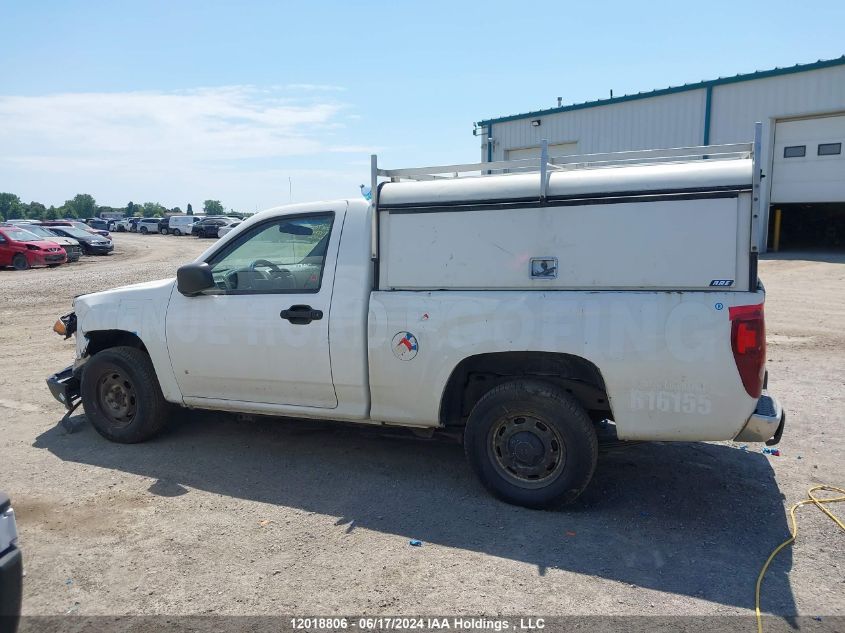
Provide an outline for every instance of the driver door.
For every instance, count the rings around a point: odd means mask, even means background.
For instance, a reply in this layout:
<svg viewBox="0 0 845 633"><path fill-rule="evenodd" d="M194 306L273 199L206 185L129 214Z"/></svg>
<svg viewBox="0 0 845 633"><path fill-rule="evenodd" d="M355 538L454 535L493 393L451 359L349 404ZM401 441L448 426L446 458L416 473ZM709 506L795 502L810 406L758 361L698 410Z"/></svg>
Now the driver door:
<svg viewBox="0 0 845 633"><path fill-rule="evenodd" d="M252 403L267 405L333 408L338 406L331 373L328 331L329 312L340 232L346 207L276 217L252 226L206 259L212 270L216 288L194 297L186 297L174 289L166 316L166 338L174 372L186 403L200 406L217 401Z"/></svg>

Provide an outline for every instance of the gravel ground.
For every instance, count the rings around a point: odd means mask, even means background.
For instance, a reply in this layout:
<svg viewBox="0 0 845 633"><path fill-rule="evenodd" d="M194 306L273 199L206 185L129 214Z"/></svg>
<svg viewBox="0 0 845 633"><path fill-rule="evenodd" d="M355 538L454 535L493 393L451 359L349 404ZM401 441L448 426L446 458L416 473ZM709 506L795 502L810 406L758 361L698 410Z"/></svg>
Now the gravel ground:
<svg viewBox="0 0 845 633"><path fill-rule="evenodd" d="M755 577L770 550L787 536L786 509L816 483L845 484L841 412L845 407L845 256L784 255L761 262L761 275L767 287L770 387L790 412L779 458L764 456L755 445L747 453L732 443L643 444L601 454L596 478L576 506L554 513L510 507L489 497L470 474L459 445L446 439L418 440L405 434L327 424L266 420L247 422L223 415L183 412L164 436L145 444L129 446L107 443L86 424L69 436L55 426L63 410L50 396L43 379L72 361L72 345L49 332L56 317L69 310L74 294L173 275L178 264L190 260L211 243L190 238L116 234L116 253L49 270L0 271L0 345L0 488L10 492L17 512L26 567L24 613L29 615L204 614L330 614L727 615L752 613ZM816 509L802 509L799 543L775 560L764 585L764 610L777 615L845 615L845 536ZM409 539L422 539L422 547L409 547Z"/></svg>

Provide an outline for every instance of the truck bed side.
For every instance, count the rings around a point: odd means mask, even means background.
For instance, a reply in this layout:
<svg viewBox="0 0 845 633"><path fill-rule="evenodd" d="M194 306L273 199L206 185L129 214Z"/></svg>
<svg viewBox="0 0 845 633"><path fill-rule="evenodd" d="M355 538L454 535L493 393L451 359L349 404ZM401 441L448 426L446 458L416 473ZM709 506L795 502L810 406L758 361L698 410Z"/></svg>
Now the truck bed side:
<svg viewBox="0 0 845 633"><path fill-rule="evenodd" d="M734 438L754 409L757 401L744 390L731 349L730 306L763 303L763 293L731 292L489 292L455 291L409 292L375 292L371 298L369 356L373 419L420 426L435 426L441 423L442 395L455 369L467 358L510 353L552 353L581 358L597 367L606 386L612 416L621 439L682 440L721 440ZM412 360L402 360L394 353L392 340L397 332L411 332L419 348Z"/></svg>

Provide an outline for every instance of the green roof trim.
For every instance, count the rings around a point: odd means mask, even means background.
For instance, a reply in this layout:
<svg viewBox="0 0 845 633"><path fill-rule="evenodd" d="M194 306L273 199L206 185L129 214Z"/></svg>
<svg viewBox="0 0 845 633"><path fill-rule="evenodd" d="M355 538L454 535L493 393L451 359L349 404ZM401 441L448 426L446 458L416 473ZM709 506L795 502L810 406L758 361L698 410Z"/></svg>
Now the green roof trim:
<svg viewBox="0 0 845 633"><path fill-rule="evenodd" d="M845 55L838 58L803 64L797 64L791 67L777 68L699 82L649 91L574 104L507 116L482 120L476 123L479 127L491 124L513 121L533 117L602 106L702 89L711 88L717 86L761 79L845 65Z"/></svg>

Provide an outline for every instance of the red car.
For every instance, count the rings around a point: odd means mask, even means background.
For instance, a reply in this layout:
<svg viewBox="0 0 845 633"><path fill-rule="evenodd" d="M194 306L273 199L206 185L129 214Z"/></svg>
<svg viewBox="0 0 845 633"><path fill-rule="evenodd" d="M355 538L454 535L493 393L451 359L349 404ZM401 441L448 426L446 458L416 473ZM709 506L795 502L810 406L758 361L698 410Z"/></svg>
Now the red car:
<svg viewBox="0 0 845 633"><path fill-rule="evenodd" d="M13 226L0 226L0 267L11 266L17 270L23 270L37 265L55 266L67 262L67 254L59 244L45 240L21 228Z"/></svg>

